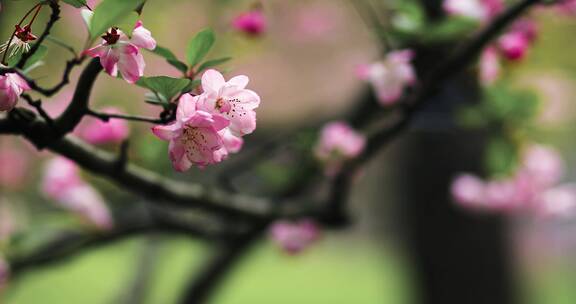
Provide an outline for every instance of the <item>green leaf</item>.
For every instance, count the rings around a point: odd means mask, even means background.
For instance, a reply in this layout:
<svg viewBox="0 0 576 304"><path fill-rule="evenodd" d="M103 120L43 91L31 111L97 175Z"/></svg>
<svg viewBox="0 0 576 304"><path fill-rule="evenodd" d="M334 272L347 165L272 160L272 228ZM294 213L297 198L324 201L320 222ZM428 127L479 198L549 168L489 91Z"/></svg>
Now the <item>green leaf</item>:
<svg viewBox="0 0 576 304"><path fill-rule="evenodd" d="M232 59L231 57L223 57L225 58L221 58L210 60L205 62L201 65L200 66L196 72L197 73L199 73L205 70L222 64Z"/></svg>
<svg viewBox="0 0 576 304"><path fill-rule="evenodd" d="M188 70L188 66L183 62L178 59L169 49L159 46L157 46L152 52L157 55L162 57L166 59L169 64L170 64L183 73L186 73Z"/></svg>
<svg viewBox="0 0 576 304"><path fill-rule="evenodd" d="M131 37L131 33L132 33L139 18L139 16L135 11L131 12L117 24L116 25L120 30L130 37Z"/></svg>
<svg viewBox="0 0 576 304"><path fill-rule="evenodd" d="M137 83L137 85L147 88L161 95L167 99L165 100L170 100L178 95L186 89L187 89L191 82L191 80L187 79L173 78L165 76L157 76L155 77L142 77Z"/></svg>
<svg viewBox="0 0 576 304"><path fill-rule="evenodd" d="M514 170L516 168L518 156L518 150L514 142L501 136L498 136L491 139L488 145L486 155L486 164L490 174L494 176L509 176Z"/></svg>
<svg viewBox="0 0 576 304"><path fill-rule="evenodd" d="M46 56L48 49L45 45L40 45L36 52L29 58L24 67L23 70L25 70L38 63L39 62ZM12 67L16 65L22 57L22 53L19 53L19 54L12 57L8 60L8 66Z"/></svg>
<svg viewBox="0 0 576 304"><path fill-rule="evenodd" d="M95 38L106 32L110 27L117 26L123 22L138 6L142 4L144 0L103 0L95 9L90 24L90 34L92 38Z"/></svg>
<svg viewBox="0 0 576 304"><path fill-rule="evenodd" d="M190 66L194 66L198 64L205 57L212 47L215 41L215 37L214 32L210 29L205 29L200 32L189 42L187 50L187 60Z"/></svg>
<svg viewBox="0 0 576 304"><path fill-rule="evenodd" d="M84 0L61 0L64 2L68 4L77 8L79 8L86 7L87 5L86 1Z"/></svg>

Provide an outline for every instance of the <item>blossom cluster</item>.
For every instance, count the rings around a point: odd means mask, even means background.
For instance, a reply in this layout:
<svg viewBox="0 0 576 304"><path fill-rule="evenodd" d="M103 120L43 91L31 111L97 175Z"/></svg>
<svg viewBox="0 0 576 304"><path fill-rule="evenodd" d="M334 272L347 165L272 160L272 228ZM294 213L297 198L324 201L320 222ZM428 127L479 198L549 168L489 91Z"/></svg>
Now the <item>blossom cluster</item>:
<svg viewBox="0 0 576 304"><path fill-rule="evenodd" d="M556 151L548 147L540 145L534 145L527 148L522 155L520 165L516 172L510 178L485 181L478 177L471 174L461 174L454 181L451 188L452 195L456 202L462 206L477 210L507 212L530 211L543 216L567 216L576 213L576 186L568 184L558 184L563 174L563 161Z"/></svg>
<svg viewBox="0 0 576 304"><path fill-rule="evenodd" d="M57 157L49 161L45 168L41 188L44 195L49 199L53 200L61 207L70 211L79 216L84 220L98 229L103 230L108 230L113 227L113 223L111 215L101 195L90 185L82 179L78 167L71 161L61 157Z"/></svg>
<svg viewBox="0 0 576 304"><path fill-rule="evenodd" d="M202 94L194 96L190 94L184 94L179 100L176 116L176 121L169 125L160 125L152 128L153 133L160 139L169 141L169 155L175 170L182 172L188 170L194 165L202 167L220 162L227 158L229 154L238 152L243 144L243 136L252 133L256 127L256 114L255 109L260 105L260 96L253 91L246 89L250 79L244 75L233 77L227 82L219 71L211 69L205 72L202 77Z"/></svg>

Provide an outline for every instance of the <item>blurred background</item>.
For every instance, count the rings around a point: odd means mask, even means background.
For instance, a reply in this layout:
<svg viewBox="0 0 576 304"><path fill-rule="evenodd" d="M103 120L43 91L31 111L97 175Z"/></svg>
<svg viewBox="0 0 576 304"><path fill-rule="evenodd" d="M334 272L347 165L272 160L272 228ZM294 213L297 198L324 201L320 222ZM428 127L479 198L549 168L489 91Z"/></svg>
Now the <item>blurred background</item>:
<svg viewBox="0 0 576 304"><path fill-rule="evenodd" d="M245 74L251 78L249 87L260 94L263 102L258 110L258 130L246 138L246 151L301 126L310 126L345 115L371 89L355 74L356 66L381 59L379 41L349 0L265 0L260 2L268 23L265 34L251 38L231 28L233 17L252 8L254 1L196 0L148 1L143 12L144 25L152 32L158 43L183 58L188 40L201 29L211 26L217 33L216 46L209 57L232 56L232 60L220 68L227 76ZM424 115L411 133L369 163L356 182L350 202L353 224L345 230L323 231L321 239L297 257L284 253L268 239L262 238L225 280L211 302L221 304L272 303L420 303L423 282L420 250L426 251L414 230L409 225L420 221L406 215L409 198L426 202L427 190L415 188L435 166L418 163L418 155L437 141L418 137L421 131L445 138L442 132L459 128L430 122ZM12 304L55 303L128 303L136 278L144 276L141 303L177 303L193 271L200 268L213 253L210 244L183 236L150 235L132 238L84 252L55 265L29 270L13 280L2 294L0 302ZM457 215L483 224L475 229L484 229L488 224L503 225L500 248L508 256L490 265L508 270L518 303L541 304L576 303L576 262L576 217L559 220L545 220L526 214L513 214L492 222L492 215L478 214L468 210L456 210ZM524 61L505 65L506 85L529 91L539 97L542 104L537 121L538 136L559 150L566 162L566 182L576 181L576 139L573 135L575 117L576 61L572 51L576 48L576 19L544 8L532 12L539 29L538 38ZM53 156L48 152L39 152L19 138L1 137L0 154L16 152L22 163L0 161L0 175L9 175L11 182L1 188L0 198L16 220L17 233L10 245L24 251L63 231L89 228L45 198L40 192L44 163ZM241 155L233 156L221 166L183 175L174 173L166 156L166 144L154 138L147 124L130 123L130 159L143 166L180 179L209 184ZM126 85L125 81L102 75L97 81L91 103L94 110L112 106L126 113L157 116L158 109L143 102L145 89ZM52 34L80 51L87 35L78 10L66 6ZM142 203L141 199L119 189L107 181L84 172L82 176L98 189L114 212ZM55 83L70 53L48 41L49 50L43 65L31 73L43 84ZM33 1L1 1L0 38L6 40L20 16L33 5ZM258 166L252 173L267 181L266 186L281 184L286 177L283 162L270 162ZM179 77L179 72L159 57L146 53L146 76L163 75ZM73 84L44 103L51 113L61 112L73 91ZM489 240L479 239L462 241L475 243L477 257L466 252L470 264L495 250ZM443 249L457 256L459 239L470 237L461 230L446 228L443 237L453 239L456 246ZM427 204L436 203L438 191L448 198L450 183L438 183ZM450 162L450 154L424 158L433 163ZM462 277L475 276L477 266L460 270ZM38 32L49 13L45 9L35 26ZM428 239L428 246L446 246L443 240ZM466 170L467 163L462 170L452 166L447 176ZM117 145L104 145L107 150L116 151ZM432 281L445 279L440 275L427 278ZM438 259L439 269L450 267ZM468 153L456 147L451 153ZM262 193L257 185L248 191ZM71 79L76 79L81 69L76 69Z"/></svg>

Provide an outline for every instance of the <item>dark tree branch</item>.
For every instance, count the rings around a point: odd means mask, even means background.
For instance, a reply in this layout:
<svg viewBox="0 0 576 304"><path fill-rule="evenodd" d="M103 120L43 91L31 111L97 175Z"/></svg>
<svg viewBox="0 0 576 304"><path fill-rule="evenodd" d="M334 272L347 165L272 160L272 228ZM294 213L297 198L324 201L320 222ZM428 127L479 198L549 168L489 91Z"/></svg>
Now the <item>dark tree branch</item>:
<svg viewBox="0 0 576 304"><path fill-rule="evenodd" d="M53 126L53 120L47 112L43 109L41 100L35 100L30 96L24 93L21 97L26 100L29 105L35 108L39 115L45 120L48 125Z"/></svg>
<svg viewBox="0 0 576 304"><path fill-rule="evenodd" d="M102 70L103 69L99 60L96 58L91 60L81 75L71 102L63 114L55 120L55 125L58 132L57 137L61 137L68 133L72 132L80 122L82 118L88 110L89 100L93 86L97 77Z"/></svg>
<svg viewBox="0 0 576 304"><path fill-rule="evenodd" d="M266 225L256 228L249 232L230 241L224 242L217 247L216 253L198 274L194 274L187 289L180 303L185 304L197 304L208 303L215 290L219 287L221 282L227 275L234 265L236 265L257 240L264 230Z"/></svg>
<svg viewBox="0 0 576 304"><path fill-rule="evenodd" d="M36 248L30 253L10 258L12 277L17 277L29 270L35 268L49 266L65 261L92 248L109 245L122 240L138 235L153 233L170 234L181 234L186 236L209 240L215 240L224 241L230 239L235 239L236 232L207 228L209 225L203 222L194 223L190 221L185 221L176 217L165 214L158 215L156 211L152 218L126 219L117 222L119 226L108 232L88 232L70 231L62 234Z"/></svg>

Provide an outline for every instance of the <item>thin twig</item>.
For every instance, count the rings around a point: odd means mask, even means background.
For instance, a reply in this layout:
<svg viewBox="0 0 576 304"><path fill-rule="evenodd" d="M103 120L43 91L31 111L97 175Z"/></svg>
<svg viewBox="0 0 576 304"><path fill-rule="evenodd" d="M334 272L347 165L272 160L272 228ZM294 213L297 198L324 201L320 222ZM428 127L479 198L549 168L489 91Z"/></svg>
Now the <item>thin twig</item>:
<svg viewBox="0 0 576 304"><path fill-rule="evenodd" d="M107 113L97 112L93 110L89 109L86 112L87 115L92 116L101 120L107 122L111 119L119 119L131 121L145 122L155 124L162 124L167 123L163 119L159 118L154 118L142 116L125 114Z"/></svg>

